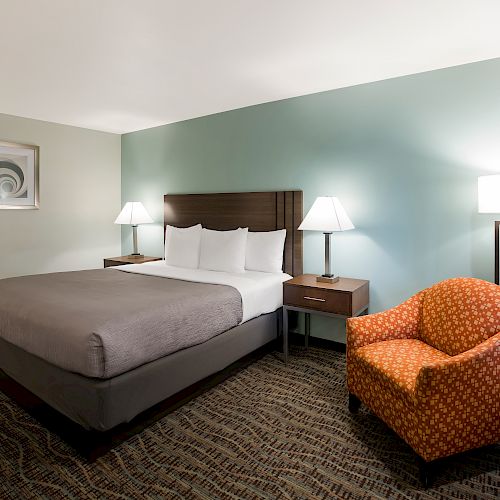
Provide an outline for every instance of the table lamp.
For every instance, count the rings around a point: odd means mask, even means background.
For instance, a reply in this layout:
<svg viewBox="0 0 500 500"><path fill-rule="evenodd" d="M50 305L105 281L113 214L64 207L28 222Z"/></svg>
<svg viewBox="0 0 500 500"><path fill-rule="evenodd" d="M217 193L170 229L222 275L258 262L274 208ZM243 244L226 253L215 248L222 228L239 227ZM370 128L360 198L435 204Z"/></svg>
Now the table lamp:
<svg viewBox="0 0 500 500"><path fill-rule="evenodd" d="M137 226L140 224L152 223L154 222L146 210L141 202L127 202L118 216L115 221L115 224L121 224L132 225L133 233L133 244L134 248L133 253L129 256L134 257L143 257L143 255L139 253L138 249L137 234Z"/></svg>
<svg viewBox="0 0 500 500"><path fill-rule="evenodd" d="M331 271L330 260L330 240L332 232L342 231L355 229L340 201L335 197L318 197L302 222L298 229L303 230L320 231L324 233L325 237L325 273L321 276L317 276L316 280L319 282L334 283L338 281L339 277L334 276Z"/></svg>
<svg viewBox="0 0 500 500"><path fill-rule="evenodd" d="M478 179L478 213L500 213L500 174L495 175L481 176ZM500 278L499 233L500 221L495 221L495 283L500 285Z"/></svg>

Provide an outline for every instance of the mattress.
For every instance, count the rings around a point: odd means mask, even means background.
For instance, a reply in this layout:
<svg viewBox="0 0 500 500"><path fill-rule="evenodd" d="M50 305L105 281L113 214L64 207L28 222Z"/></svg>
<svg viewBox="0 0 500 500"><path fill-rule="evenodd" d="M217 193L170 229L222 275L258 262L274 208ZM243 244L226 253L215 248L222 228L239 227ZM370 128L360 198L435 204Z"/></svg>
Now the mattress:
<svg viewBox="0 0 500 500"><path fill-rule="evenodd" d="M214 284L230 286L238 290L241 297L243 311L241 323L251 319L274 311L283 306L283 283L293 277L285 273L272 273L253 271L246 271L242 273L233 273L213 271L201 269L190 269L166 265L164 261L155 261L142 264L132 264L112 268L118 271L128 272L194 282Z"/></svg>
<svg viewBox="0 0 500 500"><path fill-rule="evenodd" d="M108 379L180 350L205 342L247 320L278 308L282 302L282 281L288 278L284 274L264 276L269 273L244 273L240 276L197 270L170 269L163 262L150 266L144 264L96 270L29 276L0 280L0 338L62 369L92 378Z"/></svg>

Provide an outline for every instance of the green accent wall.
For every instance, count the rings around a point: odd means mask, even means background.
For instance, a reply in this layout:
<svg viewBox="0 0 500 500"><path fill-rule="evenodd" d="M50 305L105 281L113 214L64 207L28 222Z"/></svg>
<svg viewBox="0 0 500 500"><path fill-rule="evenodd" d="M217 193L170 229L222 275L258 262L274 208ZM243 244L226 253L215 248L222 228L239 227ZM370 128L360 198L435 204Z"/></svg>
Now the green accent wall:
<svg viewBox="0 0 500 500"><path fill-rule="evenodd" d="M142 201L158 224L139 227L140 249L146 254L161 255L163 251L162 201L164 193L181 193L303 189L305 213L319 194L339 197L356 227L353 231L333 234L333 266L336 274L371 280L371 311L378 311L395 305L419 290L445 278L457 276L475 276L493 281L493 215L477 214L477 176L500 172L500 59L482 62L259 105L127 134L122 137L122 201ZM323 268L323 235L305 232L304 245L304 272L321 273ZM314 318L313 335L342 339L342 325ZM122 252L129 253L131 246L131 235L128 229L122 231Z"/></svg>

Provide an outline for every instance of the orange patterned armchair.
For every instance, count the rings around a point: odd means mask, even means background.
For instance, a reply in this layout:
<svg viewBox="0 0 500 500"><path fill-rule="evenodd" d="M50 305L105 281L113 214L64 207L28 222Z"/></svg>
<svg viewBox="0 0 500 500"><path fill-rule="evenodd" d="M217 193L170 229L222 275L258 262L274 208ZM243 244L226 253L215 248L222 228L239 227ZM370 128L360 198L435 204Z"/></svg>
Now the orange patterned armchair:
<svg viewBox="0 0 500 500"><path fill-rule="evenodd" d="M413 448L421 458L421 478L426 485L429 481L429 463L436 459L500 441L500 286L474 278L457 278L443 281L417 294L402 304L390 310L376 314L347 319L347 375L350 411L355 411L361 402L365 404Z"/></svg>

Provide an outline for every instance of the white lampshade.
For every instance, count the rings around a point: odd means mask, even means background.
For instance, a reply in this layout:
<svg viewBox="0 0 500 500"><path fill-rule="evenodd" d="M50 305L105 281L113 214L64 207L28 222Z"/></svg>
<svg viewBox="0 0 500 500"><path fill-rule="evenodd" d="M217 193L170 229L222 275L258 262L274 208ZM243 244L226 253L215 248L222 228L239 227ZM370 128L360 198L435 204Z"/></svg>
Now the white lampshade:
<svg viewBox="0 0 500 500"><path fill-rule="evenodd" d="M321 231L326 233L354 229L353 225L341 203L336 197L318 197L302 222L298 229L303 230Z"/></svg>
<svg viewBox="0 0 500 500"><path fill-rule="evenodd" d="M500 213L500 175L489 175L487 176L482 176L478 178L478 213Z"/></svg>
<svg viewBox="0 0 500 500"><path fill-rule="evenodd" d="M150 216L141 202L127 202L118 216L115 221L115 224L121 224L134 225L150 223L154 222Z"/></svg>

